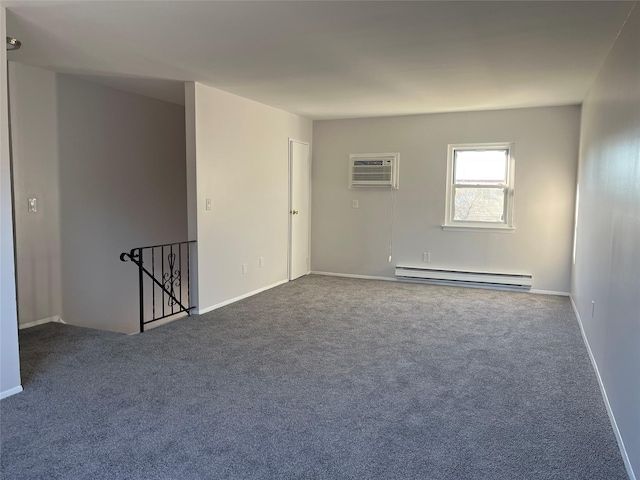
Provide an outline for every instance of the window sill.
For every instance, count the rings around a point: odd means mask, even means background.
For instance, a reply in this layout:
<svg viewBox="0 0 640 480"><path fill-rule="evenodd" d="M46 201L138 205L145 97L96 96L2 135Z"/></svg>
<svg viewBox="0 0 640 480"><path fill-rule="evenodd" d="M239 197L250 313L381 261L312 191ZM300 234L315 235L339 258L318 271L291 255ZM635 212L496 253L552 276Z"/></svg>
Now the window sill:
<svg viewBox="0 0 640 480"><path fill-rule="evenodd" d="M498 233L512 233L515 231L515 227L510 227L506 226L502 227L496 226L469 225L468 225L442 225L442 231L468 231Z"/></svg>

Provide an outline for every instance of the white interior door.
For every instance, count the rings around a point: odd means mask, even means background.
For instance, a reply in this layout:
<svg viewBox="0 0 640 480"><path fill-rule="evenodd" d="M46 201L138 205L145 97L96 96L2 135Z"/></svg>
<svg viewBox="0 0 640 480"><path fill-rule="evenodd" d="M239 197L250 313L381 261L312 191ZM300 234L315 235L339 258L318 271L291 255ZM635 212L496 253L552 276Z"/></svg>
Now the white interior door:
<svg viewBox="0 0 640 480"><path fill-rule="evenodd" d="M289 214L290 222L289 280L292 280L309 273L310 217L310 165L309 144L293 140L289 140L290 190Z"/></svg>

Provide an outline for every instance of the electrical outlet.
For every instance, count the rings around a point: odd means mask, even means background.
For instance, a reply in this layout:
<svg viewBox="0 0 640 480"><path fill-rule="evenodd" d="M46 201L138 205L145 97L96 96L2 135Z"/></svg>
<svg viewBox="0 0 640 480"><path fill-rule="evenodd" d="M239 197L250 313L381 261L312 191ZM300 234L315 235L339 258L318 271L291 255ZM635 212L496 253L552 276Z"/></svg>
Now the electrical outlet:
<svg viewBox="0 0 640 480"><path fill-rule="evenodd" d="M352 208L357 209L359 208L359 204L358 200L354 200L356 199L352 200Z"/></svg>
<svg viewBox="0 0 640 480"><path fill-rule="evenodd" d="M28 212L37 212L37 199L35 198L29 198L28 201Z"/></svg>
<svg viewBox="0 0 640 480"><path fill-rule="evenodd" d="M426 252L424 252L423 255L423 262L428 263L430 263L430 253Z"/></svg>
<svg viewBox="0 0 640 480"><path fill-rule="evenodd" d="M242 273L243 275L247 273L247 263L243 263L242 266Z"/></svg>
<svg viewBox="0 0 640 480"><path fill-rule="evenodd" d="M264 257L259 257L259 267L262 268L264 267Z"/></svg>

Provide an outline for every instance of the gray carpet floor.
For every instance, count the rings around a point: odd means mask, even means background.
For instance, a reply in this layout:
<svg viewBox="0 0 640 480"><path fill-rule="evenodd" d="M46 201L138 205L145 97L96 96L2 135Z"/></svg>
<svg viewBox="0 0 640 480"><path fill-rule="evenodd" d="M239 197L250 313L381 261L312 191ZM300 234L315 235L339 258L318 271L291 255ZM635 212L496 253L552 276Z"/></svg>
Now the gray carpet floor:
<svg viewBox="0 0 640 480"><path fill-rule="evenodd" d="M2 479L349 479L523 479L602 480L627 479L625 470L575 318L567 298L520 293L313 276L308 276L199 317L184 318L140 335L128 336L50 323L19 332L24 392L0 402L1 472Z"/></svg>

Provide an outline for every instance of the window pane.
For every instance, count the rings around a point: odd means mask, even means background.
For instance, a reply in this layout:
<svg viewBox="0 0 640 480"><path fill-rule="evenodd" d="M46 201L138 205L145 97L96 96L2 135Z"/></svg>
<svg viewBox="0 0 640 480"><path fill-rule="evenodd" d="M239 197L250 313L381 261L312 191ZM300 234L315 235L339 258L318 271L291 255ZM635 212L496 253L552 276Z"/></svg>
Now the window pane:
<svg viewBox="0 0 640 480"><path fill-rule="evenodd" d="M455 192L454 221L461 221L488 222L504 222L504 198L505 192L503 188L484 188L462 187L456 187Z"/></svg>
<svg viewBox="0 0 640 480"><path fill-rule="evenodd" d="M455 150L454 175L454 183L459 184L507 184L507 168L508 150L503 149L499 150L487 150L483 151L467 150Z"/></svg>

